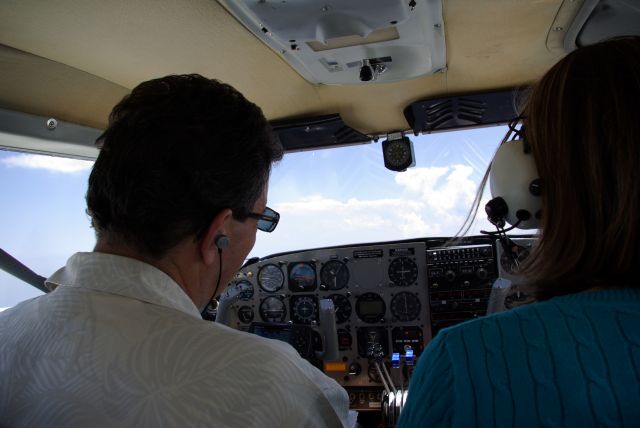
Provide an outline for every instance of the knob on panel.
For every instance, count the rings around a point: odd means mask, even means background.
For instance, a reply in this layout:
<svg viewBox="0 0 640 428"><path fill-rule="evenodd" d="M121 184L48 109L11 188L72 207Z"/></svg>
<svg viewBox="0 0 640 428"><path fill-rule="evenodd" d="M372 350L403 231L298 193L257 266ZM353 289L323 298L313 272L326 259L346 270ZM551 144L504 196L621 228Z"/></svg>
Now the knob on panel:
<svg viewBox="0 0 640 428"><path fill-rule="evenodd" d="M360 363L356 362L353 362L349 365L348 370L350 375L355 376L359 375L362 371L362 368Z"/></svg>
<svg viewBox="0 0 640 428"><path fill-rule="evenodd" d="M456 277L456 273L452 270L447 270L444 275L446 280L450 282L454 281Z"/></svg>
<svg viewBox="0 0 640 428"><path fill-rule="evenodd" d="M480 268L476 271L476 275L479 279L483 280L487 278L488 276L488 271L484 268Z"/></svg>

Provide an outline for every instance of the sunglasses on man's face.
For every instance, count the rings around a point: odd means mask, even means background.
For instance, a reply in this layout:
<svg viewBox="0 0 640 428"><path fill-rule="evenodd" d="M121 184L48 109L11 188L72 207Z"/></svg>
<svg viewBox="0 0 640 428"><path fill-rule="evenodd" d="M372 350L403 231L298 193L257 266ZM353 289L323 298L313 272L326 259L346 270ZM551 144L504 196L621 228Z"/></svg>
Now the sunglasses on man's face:
<svg viewBox="0 0 640 428"><path fill-rule="evenodd" d="M279 221L280 216L279 213L268 207L266 207L262 214L254 213L248 213L247 217L258 219L257 226L258 229L265 232L272 232L276 227Z"/></svg>

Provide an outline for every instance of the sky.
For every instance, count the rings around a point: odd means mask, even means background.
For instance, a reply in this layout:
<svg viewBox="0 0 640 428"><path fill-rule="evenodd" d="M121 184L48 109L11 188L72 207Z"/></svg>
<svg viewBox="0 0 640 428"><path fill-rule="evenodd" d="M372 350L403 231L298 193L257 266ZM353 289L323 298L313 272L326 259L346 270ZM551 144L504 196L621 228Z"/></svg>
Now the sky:
<svg viewBox="0 0 640 428"><path fill-rule="evenodd" d="M478 184L505 131L505 127L499 126L410 137L414 146L416 165L404 172L388 171L383 165L381 142L354 146L288 154L273 168L270 181L268 204L282 215L275 232L259 234L249 257L262 257L279 252L347 244L367 243L434 236L453 236L461 226L475 196ZM64 265L67 258L77 251L91 251L96 241L86 212L85 193L92 162L0 150L0 247L42 276L48 276ZM39 295L40 291L0 270L0 309ZM486 220L480 220L472 230L472 234L491 227Z"/></svg>

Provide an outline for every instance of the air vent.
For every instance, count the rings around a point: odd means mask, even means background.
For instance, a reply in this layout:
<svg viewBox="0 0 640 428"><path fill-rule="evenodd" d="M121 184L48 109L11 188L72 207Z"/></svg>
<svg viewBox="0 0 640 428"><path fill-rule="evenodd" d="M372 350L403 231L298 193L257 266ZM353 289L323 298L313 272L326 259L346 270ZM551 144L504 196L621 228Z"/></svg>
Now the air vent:
<svg viewBox="0 0 640 428"><path fill-rule="evenodd" d="M306 118L275 121L271 122L274 134L281 143L287 152L333 147L367 143L371 141L370 137L355 130L344 123L339 114L321 116Z"/></svg>
<svg viewBox="0 0 640 428"><path fill-rule="evenodd" d="M518 92L514 90L493 92L455 97L451 97L432 99L415 102L408 106L404 111L405 118L416 135L420 133L441 130L447 130L492 124L506 123L518 116L517 106Z"/></svg>

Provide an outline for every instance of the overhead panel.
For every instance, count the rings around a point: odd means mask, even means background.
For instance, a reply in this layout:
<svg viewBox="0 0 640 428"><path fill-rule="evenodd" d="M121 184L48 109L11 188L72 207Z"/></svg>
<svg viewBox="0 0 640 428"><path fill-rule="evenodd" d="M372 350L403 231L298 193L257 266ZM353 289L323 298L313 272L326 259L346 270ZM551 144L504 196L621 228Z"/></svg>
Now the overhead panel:
<svg viewBox="0 0 640 428"><path fill-rule="evenodd" d="M341 85L395 82L432 74L446 69L446 54L441 0L368 0L334 1L300 0L295 1L271 0L220 0L250 31L283 57L302 76L311 83Z"/></svg>

